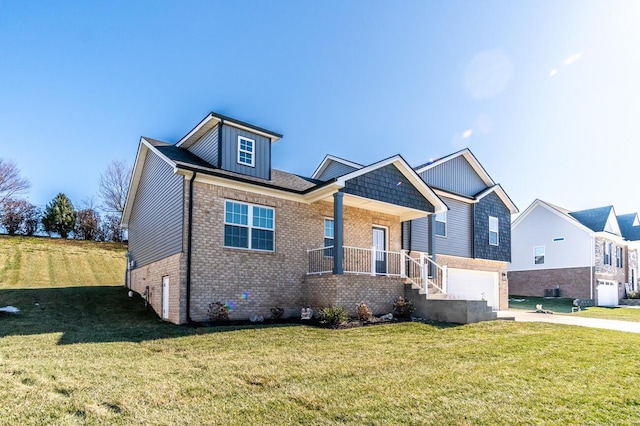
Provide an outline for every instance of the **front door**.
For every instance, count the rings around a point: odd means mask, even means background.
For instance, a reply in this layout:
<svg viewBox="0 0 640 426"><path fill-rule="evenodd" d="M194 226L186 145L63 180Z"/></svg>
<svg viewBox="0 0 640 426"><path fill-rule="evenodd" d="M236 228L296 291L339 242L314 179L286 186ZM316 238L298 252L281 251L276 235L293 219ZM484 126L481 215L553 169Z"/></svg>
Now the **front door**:
<svg viewBox="0 0 640 426"><path fill-rule="evenodd" d="M373 227L373 246L376 250L375 259L376 264L375 266L375 270L377 274L387 274L387 255L386 251L387 245L386 232L387 232L386 228L378 227Z"/></svg>

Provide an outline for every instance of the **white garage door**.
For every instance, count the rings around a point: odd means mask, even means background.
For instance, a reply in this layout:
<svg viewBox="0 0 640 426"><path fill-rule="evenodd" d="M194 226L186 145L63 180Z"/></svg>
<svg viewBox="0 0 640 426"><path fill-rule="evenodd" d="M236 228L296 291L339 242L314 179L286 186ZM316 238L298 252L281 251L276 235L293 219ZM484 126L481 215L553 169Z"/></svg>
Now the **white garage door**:
<svg viewBox="0 0 640 426"><path fill-rule="evenodd" d="M597 289L597 306L618 306L618 286L616 282L610 281L600 281L599 279Z"/></svg>
<svg viewBox="0 0 640 426"><path fill-rule="evenodd" d="M467 270L450 268L448 271L448 293L451 298L467 300L486 300L488 305L494 310L498 310L499 304L498 277L498 273L494 272Z"/></svg>

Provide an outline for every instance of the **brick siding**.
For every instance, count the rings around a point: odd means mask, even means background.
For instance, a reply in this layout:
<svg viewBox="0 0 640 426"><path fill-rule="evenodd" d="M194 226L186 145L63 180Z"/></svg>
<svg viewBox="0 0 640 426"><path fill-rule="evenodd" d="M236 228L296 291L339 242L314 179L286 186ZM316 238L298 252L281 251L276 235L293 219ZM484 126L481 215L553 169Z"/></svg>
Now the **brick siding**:
<svg viewBox="0 0 640 426"><path fill-rule="evenodd" d="M509 293L514 295L543 297L545 289L552 289L559 285L561 297L578 298L590 298L591 267L577 267L575 268L543 269L532 271L511 271L508 273L509 283Z"/></svg>
<svg viewBox="0 0 640 426"><path fill-rule="evenodd" d="M405 284L402 279L394 277L363 275L334 275L320 275L306 276L304 280L304 306L312 308L314 312L323 307L333 306L346 308L350 316L356 316L356 305L361 302L366 303L374 315L380 315L392 312L393 308L393 303L399 296L403 296Z"/></svg>
<svg viewBox="0 0 640 426"><path fill-rule="evenodd" d="M191 316L194 321L207 320L207 310L210 303L220 301L233 307L229 318L236 319L245 319L253 315L269 316L271 307L279 306L285 309L285 316L299 315L301 307L305 305L303 284L308 268L307 250L322 247L324 243L324 219L333 217L333 203L319 202L310 205L197 182L194 187L192 280L191 289ZM224 217L224 200L233 200L275 208L274 252L263 252L223 247ZM400 251L400 221L398 217L345 206L344 211L344 245L369 248L372 243L372 225L382 225L388 227L389 248L393 251Z"/></svg>

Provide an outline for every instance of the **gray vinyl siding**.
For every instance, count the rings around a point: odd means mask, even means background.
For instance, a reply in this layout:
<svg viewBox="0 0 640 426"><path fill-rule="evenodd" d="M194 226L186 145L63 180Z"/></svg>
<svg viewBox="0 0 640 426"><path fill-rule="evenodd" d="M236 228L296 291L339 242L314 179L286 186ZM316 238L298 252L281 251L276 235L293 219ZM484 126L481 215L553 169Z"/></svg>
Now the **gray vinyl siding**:
<svg viewBox="0 0 640 426"><path fill-rule="evenodd" d="M411 242L410 246L410 250L415 251L430 252L429 243L429 217L424 217L414 220L410 221L411 230L410 228L411 236L409 237Z"/></svg>
<svg viewBox="0 0 640 426"><path fill-rule="evenodd" d="M189 151L211 164L217 167L219 166L218 157L219 153L218 138L218 126L216 126L199 139L198 141L188 148Z"/></svg>
<svg viewBox="0 0 640 426"><path fill-rule="evenodd" d="M145 160L142 174L133 206L129 223L129 250L137 268L178 253L182 251L184 177L175 175L171 167L153 152L149 151Z"/></svg>
<svg viewBox="0 0 640 426"><path fill-rule="evenodd" d="M445 197L441 197L449 209L447 212L446 237L436 236L436 253L440 254L471 258L473 253L473 205L465 202Z"/></svg>
<svg viewBox="0 0 640 426"><path fill-rule="evenodd" d="M339 177L359 169L336 161L331 161L322 173L322 174L317 177L318 180L325 181L338 177Z"/></svg>
<svg viewBox="0 0 640 426"><path fill-rule="evenodd" d="M222 126L221 162L220 166L222 169L250 176L266 179L270 179L271 171L271 143L270 139L256 134L227 125ZM254 158L254 167L238 164L238 136L243 136L255 141Z"/></svg>
<svg viewBox="0 0 640 426"><path fill-rule="evenodd" d="M419 174L428 185L458 194L469 196L473 196L479 193L487 187L482 180L464 157L461 155L457 157L423 172Z"/></svg>
<svg viewBox="0 0 640 426"><path fill-rule="evenodd" d="M473 208L471 204L444 197L441 198L449 208L447 215L447 233L446 237L436 236L436 243L435 253L440 254L471 258L473 251ZM403 223L403 229L406 233L403 236L403 248L414 251L431 252L429 235L431 231L429 223L430 217L424 217ZM409 222L410 230L406 227Z"/></svg>

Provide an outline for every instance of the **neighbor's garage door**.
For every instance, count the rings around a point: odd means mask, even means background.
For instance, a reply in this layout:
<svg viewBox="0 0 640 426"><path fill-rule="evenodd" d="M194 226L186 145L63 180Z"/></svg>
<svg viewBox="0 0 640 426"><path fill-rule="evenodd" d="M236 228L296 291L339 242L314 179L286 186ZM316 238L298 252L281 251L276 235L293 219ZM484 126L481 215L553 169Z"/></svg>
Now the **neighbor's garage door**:
<svg viewBox="0 0 640 426"><path fill-rule="evenodd" d="M610 281L598 281L597 292L597 306L618 306L618 286L616 282Z"/></svg>
<svg viewBox="0 0 640 426"><path fill-rule="evenodd" d="M448 271L448 294L453 298L468 300L486 300L488 305L494 310L498 310L499 304L498 277L498 273L494 272L467 270L450 268Z"/></svg>

